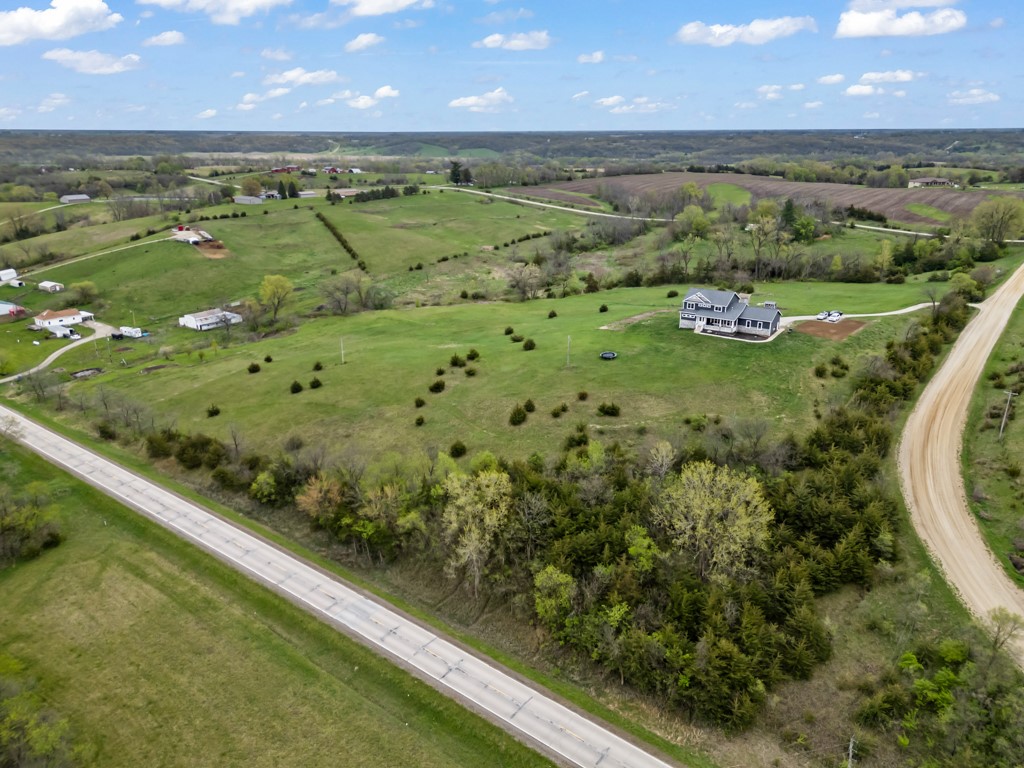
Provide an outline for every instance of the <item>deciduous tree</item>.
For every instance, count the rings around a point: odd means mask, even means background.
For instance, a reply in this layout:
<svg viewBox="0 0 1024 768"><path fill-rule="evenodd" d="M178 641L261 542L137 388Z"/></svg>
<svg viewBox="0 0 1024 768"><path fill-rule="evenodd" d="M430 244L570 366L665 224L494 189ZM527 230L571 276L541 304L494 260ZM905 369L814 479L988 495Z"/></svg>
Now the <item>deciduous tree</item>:
<svg viewBox="0 0 1024 768"><path fill-rule="evenodd" d="M655 512L655 520L666 532L676 547L691 558L698 578L706 582L723 582L747 577L759 563L767 549L773 513L763 496L760 484L754 479L733 470L704 461L684 465L679 475L665 485Z"/></svg>
<svg viewBox="0 0 1024 768"><path fill-rule="evenodd" d="M498 547L500 537L507 527L512 506L511 485L508 475L503 472L488 470L475 475L450 474L444 482L445 501L442 519L444 539L448 547L447 566L450 573L465 570L471 578L474 596L478 594L481 581L487 566Z"/></svg>
<svg viewBox="0 0 1024 768"><path fill-rule="evenodd" d="M291 298L293 291L293 284L284 275L266 275L259 288L259 297L261 302L272 314L272 322L276 322L279 312L284 308Z"/></svg>

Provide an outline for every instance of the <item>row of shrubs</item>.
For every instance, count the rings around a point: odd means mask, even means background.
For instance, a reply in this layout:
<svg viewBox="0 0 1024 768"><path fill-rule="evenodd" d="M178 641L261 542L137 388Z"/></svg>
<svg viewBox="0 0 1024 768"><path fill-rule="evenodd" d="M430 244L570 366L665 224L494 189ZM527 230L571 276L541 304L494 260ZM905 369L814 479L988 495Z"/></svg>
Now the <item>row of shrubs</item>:
<svg viewBox="0 0 1024 768"><path fill-rule="evenodd" d="M317 211L315 215L325 226L330 231L332 235L353 260L356 260L361 270L366 271L365 263L353 247L333 222L330 221L321 211Z"/></svg>

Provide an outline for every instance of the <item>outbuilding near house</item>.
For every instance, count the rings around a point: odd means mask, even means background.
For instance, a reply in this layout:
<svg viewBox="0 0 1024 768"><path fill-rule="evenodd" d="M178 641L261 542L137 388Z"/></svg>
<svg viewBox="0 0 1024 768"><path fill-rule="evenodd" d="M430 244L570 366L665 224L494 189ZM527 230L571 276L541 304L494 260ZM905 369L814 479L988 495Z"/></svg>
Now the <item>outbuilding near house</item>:
<svg viewBox="0 0 1024 768"><path fill-rule="evenodd" d="M6 283L12 280L14 280L18 277L16 269L10 268L6 268L4 269L0 269L0 283Z"/></svg>
<svg viewBox="0 0 1024 768"><path fill-rule="evenodd" d="M753 307L749 305L749 298L745 299L735 292L691 287L684 298L679 313L679 329L692 329L696 332L719 335L748 335L760 337L771 337L778 329L783 315L775 306Z"/></svg>
<svg viewBox="0 0 1024 768"><path fill-rule="evenodd" d="M64 285L60 283L51 281L41 281L38 285L38 290L49 293L56 293L64 290Z"/></svg>
<svg viewBox="0 0 1024 768"><path fill-rule="evenodd" d="M190 314L179 317L179 326L199 331L205 331L241 323L244 319L239 314L217 308Z"/></svg>
<svg viewBox="0 0 1024 768"><path fill-rule="evenodd" d="M234 202L238 204L249 205L260 205L263 203L263 199L259 196L235 195L233 198Z"/></svg>

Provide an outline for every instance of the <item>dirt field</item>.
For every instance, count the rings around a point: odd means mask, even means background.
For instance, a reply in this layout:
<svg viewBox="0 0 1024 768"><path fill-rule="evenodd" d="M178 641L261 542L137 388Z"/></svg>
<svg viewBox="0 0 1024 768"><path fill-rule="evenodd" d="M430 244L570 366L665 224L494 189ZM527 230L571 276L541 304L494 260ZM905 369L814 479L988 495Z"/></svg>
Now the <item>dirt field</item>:
<svg viewBox="0 0 1024 768"><path fill-rule="evenodd" d="M985 191L965 191L946 188L880 189L830 183L813 183L795 182L741 174L711 174L675 172L669 173L578 180L519 190L532 196L561 200L555 196L561 190L594 195L599 185L615 185L628 187L630 191L640 194L647 192L663 193L676 190L685 183L693 182L702 188L715 183L729 183L749 190L755 198L792 198L796 201L806 204L822 201L832 206L845 208L851 205L882 213L890 219L901 222L934 224L941 223L932 219L912 213L905 208L909 204L924 204L947 212L955 217L966 217L992 193Z"/></svg>
<svg viewBox="0 0 1024 768"><path fill-rule="evenodd" d="M202 242L196 246L206 258L214 260L228 258L233 254L227 249L220 240L215 240L210 242Z"/></svg>
<svg viewBox="0 0 1024 768"><path fill-rule="evenodd" d="M830 323L822 321L812 320L801 322L793 326L795 331L821 338L837 341L843 340L865 327L866 323L862 321L851 319L843 319L836 323Z"/></svg>

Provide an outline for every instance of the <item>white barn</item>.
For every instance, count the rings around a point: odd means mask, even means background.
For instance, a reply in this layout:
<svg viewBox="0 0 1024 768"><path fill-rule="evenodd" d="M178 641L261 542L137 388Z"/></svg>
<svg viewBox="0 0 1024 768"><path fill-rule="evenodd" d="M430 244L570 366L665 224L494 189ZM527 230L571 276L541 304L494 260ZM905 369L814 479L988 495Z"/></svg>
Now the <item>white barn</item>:
<svg viewBox="0 0 1024 768"><path fill-rule="evenodd" d="M239 314L217 308L190 314L179 317L179 326L199 331L205 331L241 323L244 319Z"/></svg>
<svg viewBox="0 0 1024 768"><path fill-rule="evenodd" d="M87 203L91 201L90 196L85 194L66 194L59 198L60 203L64 204Z"/></svg>
<svg viewBox="0 0 1024 768"><path fill-rule="evenodd" d="M60 283L51 281L41 281L38 285L38 289L44 292L51 293L56 293L64 290L64 285Z"/></svg>

